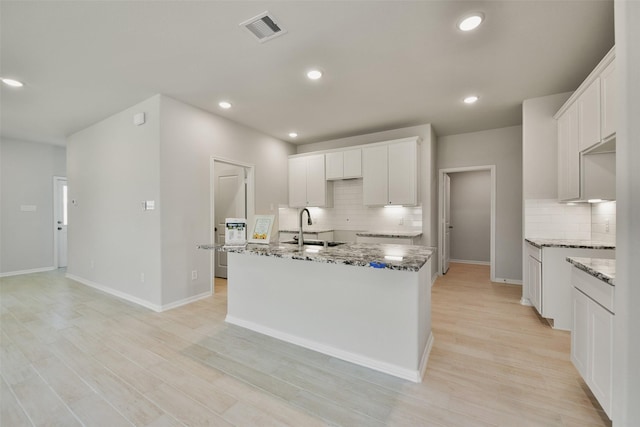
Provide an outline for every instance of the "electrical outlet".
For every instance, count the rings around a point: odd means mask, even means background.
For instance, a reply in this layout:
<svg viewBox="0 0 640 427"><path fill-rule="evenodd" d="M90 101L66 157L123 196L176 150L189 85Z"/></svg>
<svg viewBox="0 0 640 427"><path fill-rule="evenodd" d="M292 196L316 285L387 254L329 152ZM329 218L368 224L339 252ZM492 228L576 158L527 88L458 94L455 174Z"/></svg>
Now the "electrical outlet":
<svg viewBox="0 0 640 427"><path fill-rule="evenodd" d="M605 231L608 233L610 230L610 223L609 219L606 219L605 224Z"/></svg>
<svg viewBox="0 0 640 427"><path fill-rule="evenodd" d="M399 225L404 225L404 219L405 218L401 217L399 219Z"/></svg>
<svg viewBox="0 0 640 427"><path fill-rule="evenodd" d="M193 270L191 273L191 279L193 280L197 280L198 277L197 270Z"/></svg>
<svg viewBox="0 0 640 427"><path fill-rule="evenodd" d="M145 275L144 273L140 273L140 279L141 283L144 283L145 281Z"/></svg>

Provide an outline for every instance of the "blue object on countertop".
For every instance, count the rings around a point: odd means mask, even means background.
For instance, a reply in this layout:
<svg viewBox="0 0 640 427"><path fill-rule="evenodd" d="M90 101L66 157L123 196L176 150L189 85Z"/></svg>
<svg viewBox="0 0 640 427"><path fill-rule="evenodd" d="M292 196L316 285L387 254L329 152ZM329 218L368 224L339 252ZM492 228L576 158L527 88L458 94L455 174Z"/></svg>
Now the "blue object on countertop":
<svg viewBox="0 0 640 427"><path fill-rule="evenodd" d="M374 268L384 268L386 267L386 263L381 262L377 262L373 261L369 263L370 266Z"/></svg>

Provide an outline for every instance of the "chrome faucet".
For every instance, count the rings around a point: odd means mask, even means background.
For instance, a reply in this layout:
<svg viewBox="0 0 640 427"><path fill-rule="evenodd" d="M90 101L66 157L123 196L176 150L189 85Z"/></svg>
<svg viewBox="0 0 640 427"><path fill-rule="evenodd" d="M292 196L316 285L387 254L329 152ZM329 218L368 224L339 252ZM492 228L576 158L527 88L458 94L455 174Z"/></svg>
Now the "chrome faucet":
<svg viewBox="0 0 640 427"><path fill-rule="evenodd" d="M308 222L307 220L308 225L313 225L309 210L306 208L302 208L299 214L299 223L298 240L298 244L299 248L302 248L304 244L303 237L303 215L305 211L306 211L308 218Z"/></svg>

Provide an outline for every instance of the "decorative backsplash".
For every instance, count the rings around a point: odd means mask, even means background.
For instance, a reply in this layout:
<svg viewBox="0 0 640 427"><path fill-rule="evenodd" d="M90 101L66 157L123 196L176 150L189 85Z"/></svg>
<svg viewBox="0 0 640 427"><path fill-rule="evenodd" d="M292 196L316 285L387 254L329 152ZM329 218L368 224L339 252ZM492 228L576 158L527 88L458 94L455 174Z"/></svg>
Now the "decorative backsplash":
<svg viewBox="0 0 640 427"><path fill-rule="evenodd" d="M524 238L572 239L600 241L606 243L615 243L616 202L611 202L592 204L581 203L571 204L560 203L556 200L550 199L525 200L525 219Z"/></svg>
<svg viewBox="0 0 640 427"><path fill-rule="evenodd" d="M363 205L363 188L362 179L334 181L333 187L334 195L334 208L309 208L313 222L313 227L307 227L305 223L305 229L321 228L326 229L361 231L395 231L400 230L405 231L422 230L422 207L368 207ZM298 209L280 206L279 211L279 229L298 229Z"/></svg>

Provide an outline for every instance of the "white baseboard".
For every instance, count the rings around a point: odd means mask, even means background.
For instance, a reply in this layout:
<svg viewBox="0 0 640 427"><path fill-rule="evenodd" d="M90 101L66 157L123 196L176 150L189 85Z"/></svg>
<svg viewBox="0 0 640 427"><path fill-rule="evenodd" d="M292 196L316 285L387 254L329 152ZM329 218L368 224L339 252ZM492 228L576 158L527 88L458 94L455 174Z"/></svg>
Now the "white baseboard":
<svg viewBox="0 0 640 427"><path fill-rule="evenodd" d="M496 277L493 281L496 282L509 284L518 285L523 285L522 280L509 279L499 278Z"/></svg>
<svg viewBox="0 0 640 427"><path fill-rule="evenodd" d="M471 265L485 265L490 266L490 262L478 261L470 260L466 260L450 259L450 263L473 264Z"/></svg>
<svg viewBox="0 0 640 427"><path fill-rule="evenodd" d="M158 305L123 292L115 290L111 288L89 280L70 274L66 274L66 277L85 285L125 300L152 310L156 312L161 312L176 308L196 301L213 295L211 291L209 291L164 305Z"/></svg>
<svg viewBox="0 0 640 427"><path fill-rule="evenodd" d="M520 304L524 306L533 306L532 302L527 298L523 296L520 300Z"/></svg>
<svg viewBox="0 0 640 427"><path fill-rule="evenodd" d="M137 297L131 295L100 284L80 277L72 274L67 273L66 277L73 280L85 285L125 300L139 305L157 312L162 312L162 306L155 304Z"/></svg>
<svg viewBox="0 0 640 427"><path fill-rule="evenodd" d="M413 370L346 351L311 340L297 336L248 321L227 315L225 319L226 322L293 344L331 356L365 367L417 383L421 382L427 364L427 360L433 343L433 336L431 333L425 347L419 369Z"/></svg>
<svg viewBox="0 0 640 427"><path fill-rule="evenodd" d="M51 266L52 267L47 267L32 269L16 271L10 272L0 273L0 277L7 277L27 274L38 273L43 272L52 271L57 269L57 267Z"/></svg>

